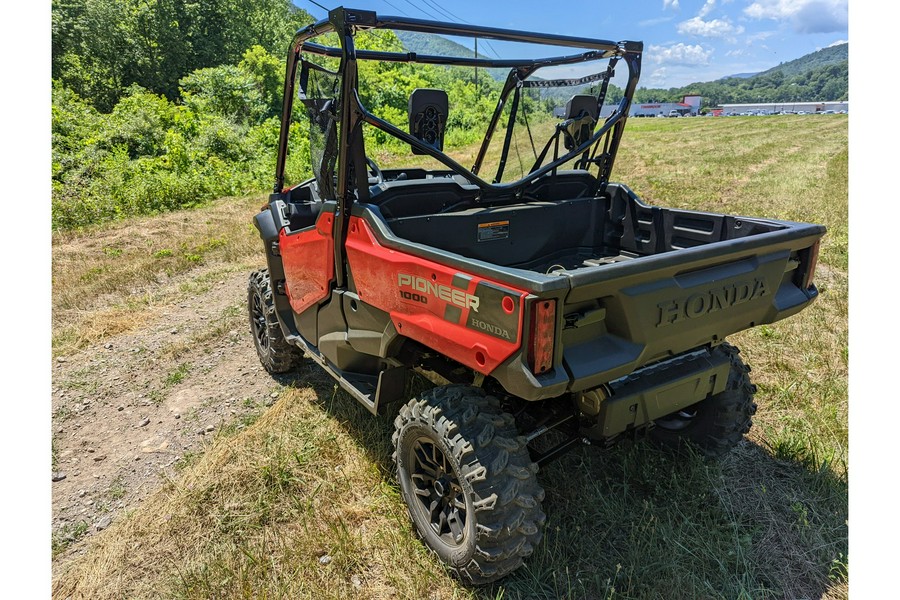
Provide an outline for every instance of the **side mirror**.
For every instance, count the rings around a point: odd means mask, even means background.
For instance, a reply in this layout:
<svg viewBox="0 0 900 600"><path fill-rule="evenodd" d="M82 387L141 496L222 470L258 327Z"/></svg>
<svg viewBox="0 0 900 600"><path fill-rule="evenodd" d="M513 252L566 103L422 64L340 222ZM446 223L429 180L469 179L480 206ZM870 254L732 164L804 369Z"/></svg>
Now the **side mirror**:
<svg viewBox="0 0 900 600"><path fill-rule="evenodd" d="M439 89L418 88L410 95L408 111L410 134L436 150L442 151L444 135L449 106L447 93ZM424 152L413 147L411 151L415 154L425 154Z"/></svg>

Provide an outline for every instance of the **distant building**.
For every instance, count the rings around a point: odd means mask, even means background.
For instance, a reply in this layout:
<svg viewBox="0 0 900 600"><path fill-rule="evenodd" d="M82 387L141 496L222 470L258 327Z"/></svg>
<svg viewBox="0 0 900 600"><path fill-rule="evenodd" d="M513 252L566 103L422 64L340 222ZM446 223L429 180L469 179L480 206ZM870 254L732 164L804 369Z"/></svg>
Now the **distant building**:
<svg viewBox="0 0 900 600"><path fill-rule="evenodd" d="M702 95L684 95L682 102L638 103L632 103L629 116L636 117L656 117L660 115L664 117L676 116L698 116L702 102ZM601 108L600 118L606 118L617 108L617 104L606 104ZM558 106L553 109L553 117L563 118L565 114L565 106Z"/></svg>
<svg viewBox="0 0 900 600"><path fill-rule="evenodd" d="M699 114L702 101L702 96L698 95L684 95L681 102L675 103L671 102L632 104L630 116L639 117L656 117L661 115L665 117L674 116L695 116Z"/></svg>
<svg viewBox="0 0 900 600"><path fill-rule="evenodd" d="M702 96L698 95L684 95L682 101L682 103L686 104L691 106L692 110L692 114L696 115L699 114L702 102Z"/></svg>
<svg viewBox="0 0 900 600"><path fill-rule="evenodd" d="M813 114L828 111L838 112L843 111L848 112L849 101L829 101L827 102L794 102L756 103L724 104L716 108L722 110L723 116L746 114L802 113Z"/></svg>

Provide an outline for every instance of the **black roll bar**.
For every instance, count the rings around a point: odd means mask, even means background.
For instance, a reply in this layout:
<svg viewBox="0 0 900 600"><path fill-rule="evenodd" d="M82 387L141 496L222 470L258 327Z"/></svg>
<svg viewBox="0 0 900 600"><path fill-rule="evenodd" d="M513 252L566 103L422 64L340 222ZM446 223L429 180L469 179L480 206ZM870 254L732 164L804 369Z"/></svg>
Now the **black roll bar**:
<svg viewBox="0 0 900 600"><path fill-rule="evenodd" d="M538 59L523 58L519 59L495 59L488 57L452 57L437 55L429 55L410 52L406 53L357 49L356 53L357 59L391 62L404 62L458 66L494 68L544 67L570 64L610 58L614 55L592 51L574 55L568 55ZM337 58L341 58L341 49L322 45L311 42L305 42L302 48L302 52Z"/></svg>
<svg viewBox="0 0 900 600"><path fill-rule="evenodd" d="M643 43L630 41L617 42L585 38L391 16L379 16L371 11L337 8L329 12L328 18L303 28L296 33L287 55L281 126L279 139L274 193L282 193L284 185L284 174L294 94L296 71L301 52L341 58L344 72L342 107L349 110L353 101L354 114L343 112L342 120L351 119L354 130L360 121L379 128L421 150L487 191L510 191L521 187L586 151L613 127L615 127L604 153L604 162L600 167L601 185L611 169L640 72ZM544 67L600 60L623 56L630 71L623 101L599 130L586 141L562 157L516 181L506 184L492 184L481 179L477 174L507 97L526 77L538 69ZM426 146L410 135L367 111L362 105L356 92L356 73L355 64L357 60L373 60L493 68L511 67L511 71L500 97L474 167L469 171L443 153ZM438 56L378 51L356 50L353 41L354 31L380 28L546 45L583 48L589 50L580 54L540 59L525 59L521 60ZM310 42L311 38L337 31L342 48L334 48ZM339 167L338 201L346 196L348 181L347 164ZM353 131L341 132L343 159L348 156L344 143L350 144ZM354 63L350 70L353 81L346 80L349 63ZM579 80L559 80L567 83Z"/></svg>
<svg viewBox="0 0 900 600"><path fill-rule="evenodd" d="M601 50L615 54L619 53L622 49L619 43L611 41L517 30L511 30L475 25L432 21L392 16L384 16L376 19L378 28L392 29L475 38L486 38L501 41L511 41L545 45L574 47Z"/></svg>

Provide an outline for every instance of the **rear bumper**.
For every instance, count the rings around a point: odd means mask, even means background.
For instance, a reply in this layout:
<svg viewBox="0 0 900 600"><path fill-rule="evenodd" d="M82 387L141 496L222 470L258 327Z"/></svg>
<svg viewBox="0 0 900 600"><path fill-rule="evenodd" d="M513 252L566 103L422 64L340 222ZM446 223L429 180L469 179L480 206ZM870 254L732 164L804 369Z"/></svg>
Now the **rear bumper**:
<svg viewBox="0 0 900 600"><path fill-rule="evenodd" d="M655 420L699 402L726 389L731 364L728 355L703 349L643 368L627 376L612 382L604 389L585 391L582 407L592 414L593 424L583 429L582 433L592 439L607 439L624 432L645 426Z"/></svg>

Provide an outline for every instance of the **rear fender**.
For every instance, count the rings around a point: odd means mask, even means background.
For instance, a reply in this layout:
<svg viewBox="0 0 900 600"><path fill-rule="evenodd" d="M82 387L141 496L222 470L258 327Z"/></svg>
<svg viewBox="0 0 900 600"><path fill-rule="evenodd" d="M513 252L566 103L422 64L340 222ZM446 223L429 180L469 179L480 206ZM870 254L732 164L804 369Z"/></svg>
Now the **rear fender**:
<svg viewBox="0 0 900 600"><path fill-rule="evenodd" d="M527 292L477 276L437 262L381 246L366 220L355 216L350 219L349 231L346 245L348 261L360 300L389 314L393 325L400 334L416 341L480 373L488 375L521 347L524 335L523 318Z"/></svg>
<svg viewBox="0 0 900 600"><path fill-rule="evenodd" d="M274 216L279 214L283 203L279 200L273 200L268 209L262 211L254 216L253 222L258 231L264 247L268 269L272 286L276 312L283 333L286 337L297 334L293 321L291 307L287 296L282 292L283 288L280 284L285 278L284 268L278 244L280 227Z"/></svg>

